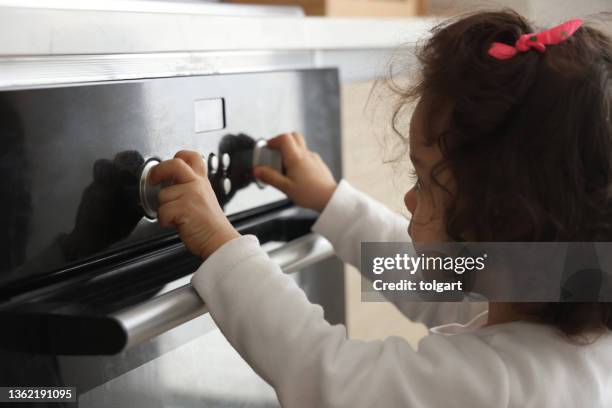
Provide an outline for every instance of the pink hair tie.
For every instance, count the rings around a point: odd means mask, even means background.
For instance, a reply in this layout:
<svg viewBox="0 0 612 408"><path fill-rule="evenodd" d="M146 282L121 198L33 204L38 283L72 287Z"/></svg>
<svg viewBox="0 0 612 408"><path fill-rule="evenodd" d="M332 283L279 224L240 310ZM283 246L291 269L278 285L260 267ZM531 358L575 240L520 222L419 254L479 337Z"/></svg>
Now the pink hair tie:
<svg viewBox="0 0 612 408"><path fill-rule="evenodd" d="M492 43L488 51L489 55L497 59L502 60L510 59L519 52L525 52L533 48L540 52L544 52L547 45L554 45L563 42L573 35L576 30L582 25L583 19L574 19L565 22L555 27L539 33L532 33L521 35L514 46L498 42Z"/></svg>

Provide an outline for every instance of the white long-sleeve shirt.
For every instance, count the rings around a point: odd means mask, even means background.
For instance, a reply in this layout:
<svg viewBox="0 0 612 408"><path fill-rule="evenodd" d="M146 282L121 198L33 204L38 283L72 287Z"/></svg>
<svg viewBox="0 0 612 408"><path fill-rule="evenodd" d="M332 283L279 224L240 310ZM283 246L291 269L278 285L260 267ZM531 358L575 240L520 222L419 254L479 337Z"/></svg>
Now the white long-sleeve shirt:
<svg viewBox="0 0 612 408"><path fill-rule="evenodd" d="M404 314L430 326L445 324L431 329L430 334L421 340L417 352L402 338L390 337L382 341L361 341L348 339L345 326L328 324L324 319L321 307L310 303L302 290L269 259L254 236L243 236L225 244L203 263L192 279L192 284L207 304L213 318L228 340L261 377L273 386L283 407L410 407L428 408L443 407L502 407L541 408L612 407L612 334L605 334L591 345L577 345L568 341L553 327L520 321L483 327L486 311L467 321L484 308L482 304L417 302L397 305ZM345 261L358 266L361 241L403 241L407 239L407 221L342 181L312 230L331 240L338 256Z"/></svg>

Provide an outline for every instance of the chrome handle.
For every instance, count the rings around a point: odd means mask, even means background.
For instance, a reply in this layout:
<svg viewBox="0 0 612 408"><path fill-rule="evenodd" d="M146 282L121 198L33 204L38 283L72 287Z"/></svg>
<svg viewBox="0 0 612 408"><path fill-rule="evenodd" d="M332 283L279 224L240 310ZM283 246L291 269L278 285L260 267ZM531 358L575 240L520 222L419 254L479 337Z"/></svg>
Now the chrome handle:
<svg viewBox="0 0 612 408"><path fill-rule="evenodd" d="M114 313L113 317L121 324L127 334L127 348L150 339L199 316L207 312L207 308L200 296L189 283L178 288L142 303ZM275 249L268 252L269 257L286 273L294 272L332 256L334 252L331 243L318 234L311 233L289 242L281 247Z"/></svg>

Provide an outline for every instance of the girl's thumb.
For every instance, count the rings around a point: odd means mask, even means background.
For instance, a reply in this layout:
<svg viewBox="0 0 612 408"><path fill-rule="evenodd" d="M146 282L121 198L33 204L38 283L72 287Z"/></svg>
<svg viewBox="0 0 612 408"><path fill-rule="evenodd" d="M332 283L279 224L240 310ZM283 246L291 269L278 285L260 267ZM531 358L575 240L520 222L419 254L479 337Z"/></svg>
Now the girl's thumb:
<svg viewBox="0 0 612 408"><path fill-rule="evenodd" d="M268 166L258 166L253 169L253 174L257 179L278 189L285 193L287 193L291 183L290 179L285 176L274 169Z"/></svg>

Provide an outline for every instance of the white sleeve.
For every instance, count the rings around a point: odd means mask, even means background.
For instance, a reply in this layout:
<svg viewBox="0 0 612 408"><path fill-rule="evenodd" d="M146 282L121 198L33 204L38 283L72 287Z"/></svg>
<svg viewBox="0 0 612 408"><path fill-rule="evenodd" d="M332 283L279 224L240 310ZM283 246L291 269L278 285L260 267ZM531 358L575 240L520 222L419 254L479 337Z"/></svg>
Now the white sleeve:
<svg viewBox="0 0 612 408"><path fill-rule="evenodd" d="M384 205L352 187L346 180L342 180L338 186L324 210L312 228L314 232L321 234L331 242L337 255L345 262L354 266L361 271L360 264L361 242L407 242L411 239L408 234L409 220L390 210ZM429 327L450 323L460 323L465 324L487 309L487 303L465 300L461 302L401 302L389 299L406 316L413 321L422 323Z"/></svg>
<svg viewBox="0 0 612 408"><path fill-rule="evenodd" d="M191 283L207 304L212 317L228 340L259 375L273 386L283 407L287 408L336 407L425 407L429 408L455 406L484 407L507 407L508 383L504 365L495 351L477 336L453 336L429 335L420 343L418 353L404 340L395 336L382 341L365 342L347 339L345 326L332 326L324 320L321 307L308 302L303 291L270 260L254 236L243 236L227 243L206 260L194 275Z"/></svg>
<svg viewBox="0 0 612 408"><path fill-rule="evenodd" d="M341 180L330 200L311 229L322 235L331 242L337 255L344 261L360 269L361 242L406 242L410 240L408 234L409 220L390 210L384 205L352 187L346 180Z"/></svg>

